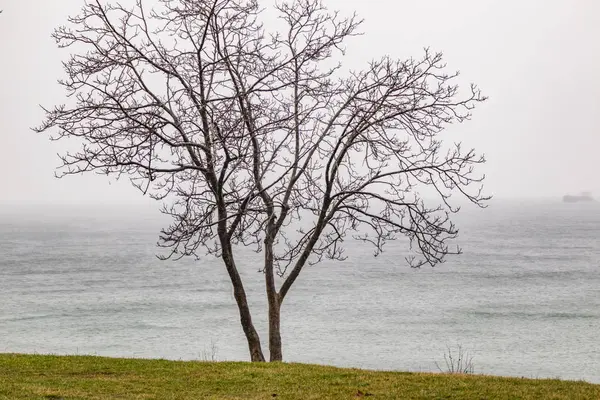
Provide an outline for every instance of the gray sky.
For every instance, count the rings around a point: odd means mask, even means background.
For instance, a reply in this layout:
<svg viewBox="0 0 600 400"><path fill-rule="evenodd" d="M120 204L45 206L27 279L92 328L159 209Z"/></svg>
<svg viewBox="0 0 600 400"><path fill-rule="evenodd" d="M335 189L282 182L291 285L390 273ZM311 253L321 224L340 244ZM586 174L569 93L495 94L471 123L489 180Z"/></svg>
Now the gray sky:
<svg viewBox="0 0 600 400"><path fill-rule="evenodd" d="M425 45L444 52L450 69L459 69L465 82L476 82L491 99L475 111L473 121L451 130L449 140L460 140L486 154L487 191L499 198L514 197L559 197L566 193L591 191L600 196L599 162L600 134L597 119L600 115L600 2L596 0L429 0L414 1L392 0L322 0L330 8L350 12L355 11L367 20L363 26L364 36L349 41L346 63L349 67L358 68L369 60L385 54L395 57L419 57ZM30 131L29 127L37 125L43 116L37 104L51 105L61 102L63 93L55 82L61 75L60 62L67 54L58 50L50 36L52 29L66 20L67 15L76 13L83 0L24 1L0 0L0 66L0 204L39 203L89 204L108 203L145 204L149 202L126 182L111 182L105 177L89 175L58 180L54 179L54 169L58 164L57 154L62 145Z"/></svg>

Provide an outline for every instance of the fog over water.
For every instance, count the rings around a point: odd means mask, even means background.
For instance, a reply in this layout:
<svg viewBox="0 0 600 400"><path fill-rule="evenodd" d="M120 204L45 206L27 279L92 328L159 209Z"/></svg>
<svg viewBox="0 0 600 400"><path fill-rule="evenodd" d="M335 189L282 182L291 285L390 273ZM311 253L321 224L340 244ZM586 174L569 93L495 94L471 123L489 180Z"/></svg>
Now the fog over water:
<svg viewBox="0 0 600 400"><path fill-rule="evenodd" d="M436 371L447 347L462 346L472 354L476 372L517 376L581 379L600 383L600 352L596 343L600 326L600 207L597 203L584 206L556 203L496 202L488 210L465 209L459 220L465 253L436 268L410 269L403 261L407 249L402 241L390 245L382 255L374 259L370 248L358 243L348 245L348 262L326 262L306 270L288 296L281 312L285 360L380 369ZM117 210L83 214L81 209L66 218L51 218L60 214L30 212L28 218L0 217L0 330L2 341L0 352L25 352L189 359L201 359L214 343L219 360L247 360L247 352L230 284L221 262L211 257L170 262L156 260L154 242L162 221L154 214ZM266 341L266 310L263 275L258 272L258 255L242 249L236 258L246 284L257 329Z"/></svg>

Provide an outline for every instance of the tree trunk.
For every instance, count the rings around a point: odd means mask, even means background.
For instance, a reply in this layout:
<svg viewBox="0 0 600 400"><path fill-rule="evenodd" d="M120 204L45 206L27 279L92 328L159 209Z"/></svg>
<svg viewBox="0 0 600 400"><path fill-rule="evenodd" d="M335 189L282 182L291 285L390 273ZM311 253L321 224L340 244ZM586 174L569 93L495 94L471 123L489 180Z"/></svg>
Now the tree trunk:
<svg viewBox="0 0 600 400"><path fill-rule="evenodd" d="M245 292L241 278L234 263L232 253L230 248L223 248L223 257L234 291L234 296L239 310L241 323L244 332L248 343L251 360L253 362L264 362L265 360L262 350L259 336L253 324Z"/></svg>
<svg viewBox="0 0 600 400"><path fill-rule="evenodd" d="M260 338L252 322L251 315L243 288L241 290L237 290L234 284L234 293L240 314L240 318L243 330L245 334L248 343L251 360L253 362L264 362L265 360L261 347Z"/></svg>
<svg viewBox="0 0 600 400"><path fill-rule="evenodd" d="M280 305L279 301L278 296L274 296L273 302L269 297L269 339L270 361L282 361L282 346L280 330Z"/></svg>
<svg viewBox="0 0 600 400"><path fill-rule="evenodd" d="M265 254L265 280L268 303L269 331L269 339L270 361L282 361L282 350L280 328L280 297L276 290L274 270L274 251L273 247L275 234L275 225L276 219L274 215L270 219L267 229L264 248Z"/></svg>

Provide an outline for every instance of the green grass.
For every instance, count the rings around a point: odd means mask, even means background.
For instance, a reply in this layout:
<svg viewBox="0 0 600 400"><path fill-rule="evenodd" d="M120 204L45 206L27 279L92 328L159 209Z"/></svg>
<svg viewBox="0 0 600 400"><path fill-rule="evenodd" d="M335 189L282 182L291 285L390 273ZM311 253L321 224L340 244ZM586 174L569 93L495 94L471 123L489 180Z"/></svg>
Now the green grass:
<svg viewBox="0 0 600 400"><path fill-rule="evenodd" d="M355 399L359 398L380 399L600 399L600 386L586 383L554 380L537 380L486 376L383 372L336 368L323 366L281 363L273 364L182 362L159 360L119 359L85 356L53 356L0 354L0 399L250 399Z"/></svg>

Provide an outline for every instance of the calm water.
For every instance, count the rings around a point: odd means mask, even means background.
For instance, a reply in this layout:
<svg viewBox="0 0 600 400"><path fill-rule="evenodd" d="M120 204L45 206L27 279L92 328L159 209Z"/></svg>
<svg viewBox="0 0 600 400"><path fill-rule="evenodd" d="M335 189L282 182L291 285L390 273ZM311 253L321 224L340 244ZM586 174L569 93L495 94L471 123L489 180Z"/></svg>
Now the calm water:
<svg viewBox="0 0 600 400"><path fill-rule="evenodd" d="M411 270L404 263L403 244L390 245L382 256L373 259L370 248L353 244L346 263L324 263L306 270L288 296L283 309L284 356L285 360L379 369L436 371L446 349L461 345L472 354L475 372L530 377L557 377L600 382L600 208L598 204L525 203L496 201L487 210L466 209L458 219L465 253L434 269ZM155 258L157 232L162 223L157 215L125 210L98 210L40 209L28 212L4 210L0 224L0 352L78 354L199 360L214 343L219 360L247 360L247 352L230 286L219 260L209 258L199 261L162 262ZM255 255L245 250L237 258L246 281L255 321L265 340L266 311L261 277Z"/></svg>

